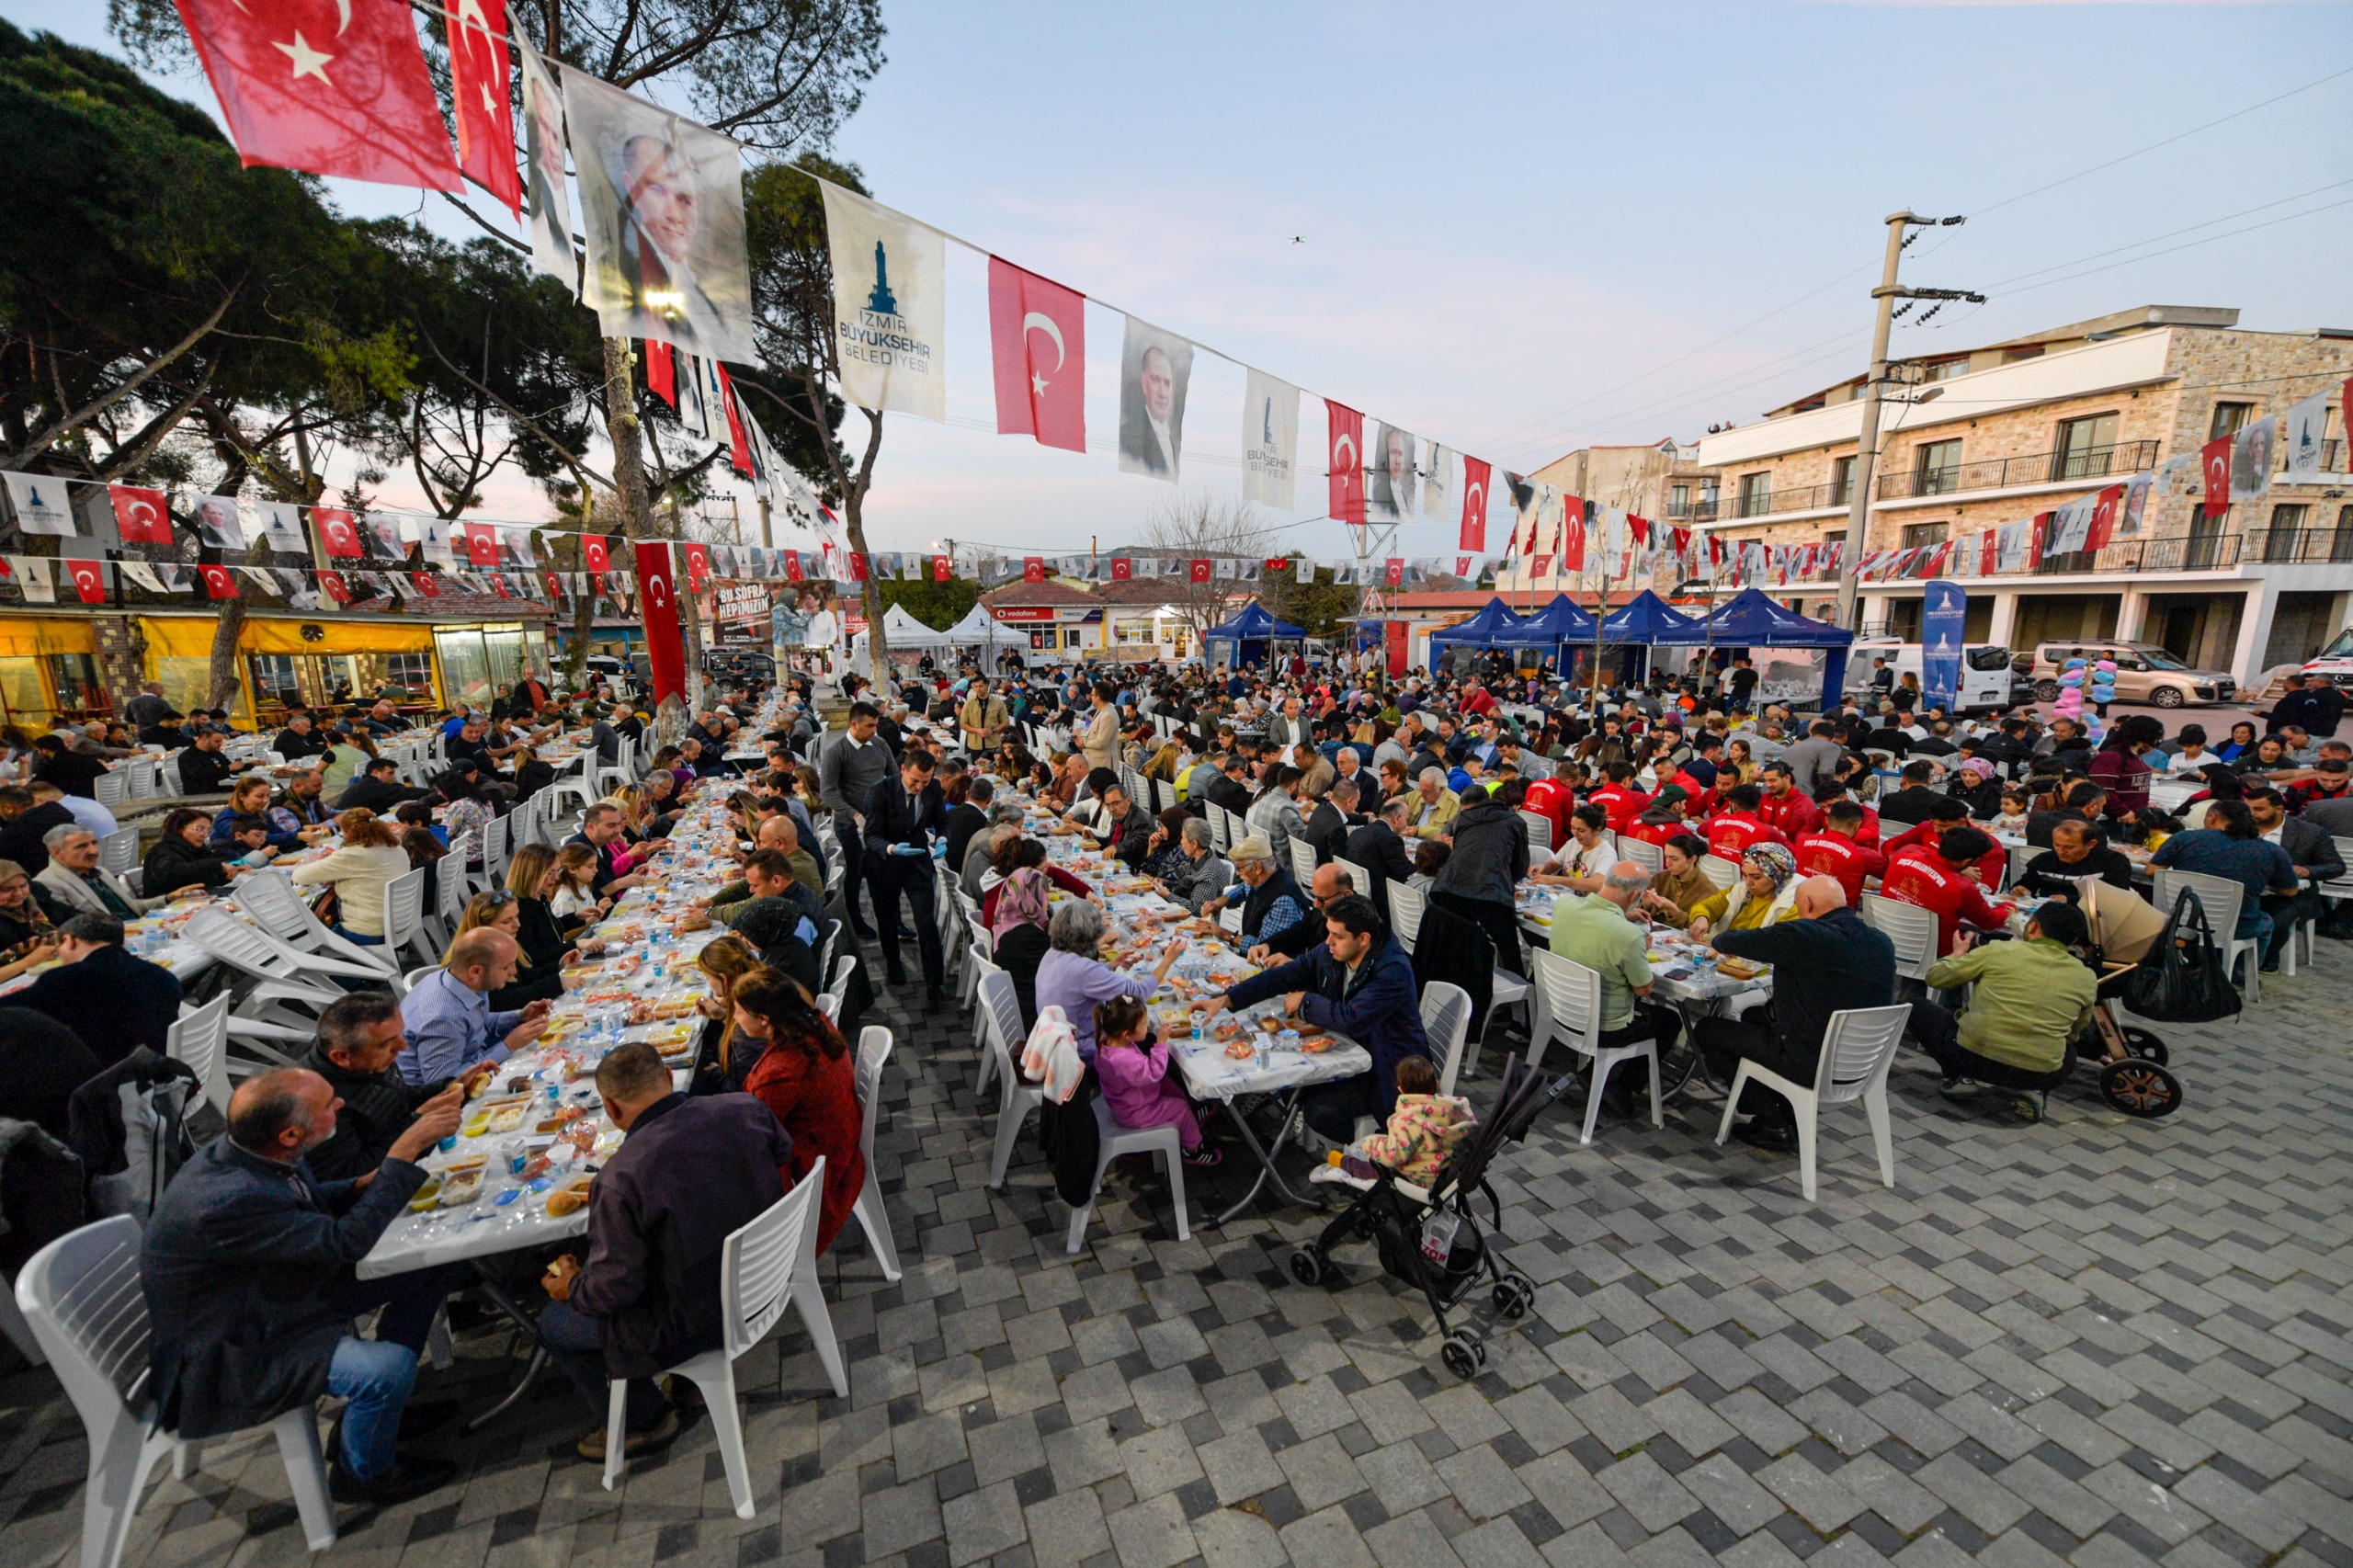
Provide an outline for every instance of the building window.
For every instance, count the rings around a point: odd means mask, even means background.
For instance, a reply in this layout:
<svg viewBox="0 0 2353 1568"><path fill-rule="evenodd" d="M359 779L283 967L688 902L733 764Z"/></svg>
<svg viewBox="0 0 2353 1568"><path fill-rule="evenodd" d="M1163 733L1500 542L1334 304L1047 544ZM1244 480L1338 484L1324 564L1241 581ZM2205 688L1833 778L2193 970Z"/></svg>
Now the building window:
<svg viewBox="0 0 2353 1568"><path fill-rule="evenodd" d="M2253 403L2239 402L2217 402L2213 407L2208 437L2209 441L2223 437L2235 435L2248 420L2253 407Z"/></svg>
<svg viewBox="0 0 2353 1568"><path fill-rule="evenodd" d="M2036 344L2007 347L2003 352L2004 363L2012 363L2040 357L2045 353L2045 345Z"/></svg>
<svg viewBox="0 0 2353 1568"><path fill-rule="evenodd" d="M1949 524L1945 521L1907 525L1903 528L1902 544L1905 549L1943 543L1948 538Z"/></svg>
<svg viewBox="0 0 2353 1568"><path fill-rule="evenodd" d="M2301 504L2280 504L2274 506L2268 533L2265 538L2262 557L2266 562L2291 562L2301 559L2303 541L2303 527L2308 511L2307 506Z"/></svg>
<svg viewBox="0 0 2353 1568"><path fill-rule="evenodd" d="M1915 451L1915 494L1925 495L1948 494L1959 488L1962 442L1959 437L1920 445Z"/></svg>
<svg viewBox="0 0 2353 1568"><path fill-rule="evenodd" d="M1829 504L1833 506L1846 506L1850 504L1857 458L1851 455L1833 460Z"/></svg>
<svg viewBox="0 0 2353 1568"><path fill-rule="evenodd" d="M1711 518L1715 516L1720 501L1720 481L1711 476L1701 482L1699 503L1703 517Z"/></svg>
<svg viewBox="0 0 2353 1568"><path fill-rule="evenodd" d="M1670 486L1669 506L1669 517L1683 517L1689 514L1689 484L1679 483Z"/></svg>
<svg viewBox="0 0 2353 1568"><path fill-rule="evenodd" d="M2328 557L2332 562L2353 562L2353 504L2340 507Z"/></svg>
<svg viewBox="0 0 2353 1568"><path fill-rule="evenodd" d="M1763 515L1770 511L1771 491L1771 475L1769 471L1742 475L1739 481L1739 516L1745 517Z"/></svg>
<svg viewBox="0 0 2353 1568"><path fill-rule="evenodd" d="M2115 452L2118 417L2113 412L2060 422L2056 437L2051 478L2053 483L2104 475L2110 472Z"/></svg>
<svg viewBox="0 0 2353 1568"><path fill-rule="evenodd" d="M2185 542L2183 566L2189 569L2209 569L2218 564L2222 555L2222 523L2226 515L2209 517L2201 501L2193 505L2190 514L2188 537Z"/></svg>
<svg viewBox="0 0 2353 1568"><path fill-rule="evenodd" d="M1969 368L1968 357L1963 355L1924 363L1919 369L1920 381L1924 383L1940 381L1966 373Z"/></svg>

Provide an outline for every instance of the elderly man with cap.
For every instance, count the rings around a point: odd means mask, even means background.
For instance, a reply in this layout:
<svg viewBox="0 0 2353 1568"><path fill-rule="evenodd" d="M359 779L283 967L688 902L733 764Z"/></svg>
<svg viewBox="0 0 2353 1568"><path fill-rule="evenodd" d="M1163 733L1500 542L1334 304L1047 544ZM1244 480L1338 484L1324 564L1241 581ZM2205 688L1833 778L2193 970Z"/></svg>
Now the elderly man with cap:
<svg viewBox="0 0 2353 1568"><path fill-rule="evenodd" d="M1269 939L1306 917L1311 905L1308 896L1298 887L1288 869L1277 865L1267 839L1253 833L1233 846L1229 854L1238 881L1219 897L1206 902L1201 914L1213 917L1230 905L1241 905L1243 942L1245 948Z"/></svg>

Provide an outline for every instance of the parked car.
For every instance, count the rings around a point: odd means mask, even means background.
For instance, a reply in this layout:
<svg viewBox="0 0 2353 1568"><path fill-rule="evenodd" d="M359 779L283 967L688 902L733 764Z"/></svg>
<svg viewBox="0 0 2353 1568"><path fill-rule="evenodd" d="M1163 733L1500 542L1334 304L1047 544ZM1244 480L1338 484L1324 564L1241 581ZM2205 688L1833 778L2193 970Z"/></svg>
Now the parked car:
<svg viewBox="0 0 2353 1568"><path fill-rule="evenodd" d="M2026 668L2038 700L2055 701L2062 688L2058 680L2068 660L2079 657L2090 664L2108 657L2117 664L2116 700L2171 709L2193 703L2232 702L2238 692L2234 677L2222 672L2192 668L2162 645L2121 640L2042 642L2020 661L2031 660Z"/></svg>

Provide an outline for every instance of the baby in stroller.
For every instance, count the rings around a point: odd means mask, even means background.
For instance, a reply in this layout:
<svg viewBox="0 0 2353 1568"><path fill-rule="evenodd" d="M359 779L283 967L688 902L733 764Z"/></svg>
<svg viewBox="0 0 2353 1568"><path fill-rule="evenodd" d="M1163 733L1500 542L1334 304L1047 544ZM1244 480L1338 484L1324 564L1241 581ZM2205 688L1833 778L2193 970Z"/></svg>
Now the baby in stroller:
<svg viewBox="0 0 2353 1568"><path fill-rule="evenodd" d="M1385 1128L1341 1152L1315 1178L1369 1188L1375 1177L1375 1166L1386 1167L1401 1179L1425 1188L1432 1185L1444 1160L1476 1120L1467 1098L1440 1095L1438 1070L1427 1058L1408 1056L1399 1061L1396 1071L1397 1101Z"/></svg>

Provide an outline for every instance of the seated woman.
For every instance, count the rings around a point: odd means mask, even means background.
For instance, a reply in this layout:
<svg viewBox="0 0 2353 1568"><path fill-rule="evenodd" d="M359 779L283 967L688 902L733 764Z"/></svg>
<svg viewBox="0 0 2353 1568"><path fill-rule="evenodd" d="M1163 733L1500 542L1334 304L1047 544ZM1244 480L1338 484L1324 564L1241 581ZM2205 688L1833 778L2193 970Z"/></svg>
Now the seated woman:
<svg viewBox="0 0 2353 1568"><path fill-rule="evenodd" d="M1642 906L1677 927L1688 928L1702 905L1717 896L1717 889L1699 863L1708 852L1705 840L1686 832L1669 838L1661 847L1663 869L1654 875Z"/></svg>
<svg viewBox="0 0 2353 1568"><path fill-rule="evenodd" d="M239 817L262 816L269 825L268 847L282 853L301 848L329 834L325 824L307 828L290 812L271 811L272 788L267 778L256 777L239 781L232 787L228 803L211 817L208 842L214 853L232 859L244 851L232 849L229 844Z"/></svg>
<svg viewBox="0 0 2353 1568"><path fill-rule="evenodd" d="M981 912L984 921L993 921L997 891L1016 870L1026 868L1040 869L1054 886L1081 899L1092 899L1095 892L1087 882L1063 869L1048 865L1045 846L1041 840L1019 835L1002 844L992 856L991 869L982 879Z"/></svg>
<svg viewBox="0 0 2353 1568"><path fill-rule="evenodd" d="M474 895L467 903L451 943L468 932L485 927L497 930L517 940L518 950L515 972L509 983L488 993L488 1003L493 1011L517 1011L535 1001L553 1001L563 994L561 968L568 953L560 951L545 965L534 961L530 954L522 950L520 901L506 889L494 889Z"/></svg>
<svg viewBox="0 0 2353 1568"><path fill-rule="evenodd" d="M54 945L57 928L49 910L40 901L40 892L34 886L28 872L17 862L0 859L0 953L15 955L19 949L45 942Z"/></svg>
<svg viewBox="0 0 2353 1568"><path fill-rule="evenodd" d="M1020 1008L1025 1030L1035 1026L1037 1015L1036 982L1039 968L1051 946L1048 933L1050 882L1040 869L1018 867L998 892L989 927L992 937L992 961L1010 976Z"/></svg>
<svg viewBox="0 0 2353 1568"><path fill-rule="evenodd" d="M697 1011L703 1020L699 1040L696 1064L688 1093L697 1095L745 1091L745 1080L759 1059L765 1045L739 1034L734 1018L733 986L745 976L762 970L756 954L745 942L733 936L713 939L697 954L696 966L710 987L710 994L697 1002Z"/></svg>
<svg viewBox="0 0 2353 1568"><path fill-rule="evenodd" d="M817 1249L824 1252L850 1216L867 1175L861 1142L863 1115L855 1089L855 1065L844 1038L791 982L769 970L755 970L737 980L731 988L737 1038L747 1046L757 1040L763 1049L746 1074L745 1091L765 1103L791 1138L791 1175L799 1180L823 1157L826 1169L818 1213Z"/></svg>
<svg viewBox="0 0 2353 1568"><path fill-rule="evenodd" d="M210 890L225 887L234 877L244 874L245 868L230 865L209 848L212 814L205 811L185 807L175 810L165 818L158 843L149 851L142 864L142 892L145 897L165 897L191 887Z"/></svg>
<svg viewBox="0 0 2353 1568"><path fill-rule="evenodd" d="M347 939L364 946L381 946L384 940L385 891L392 881L413 869L393 828L367 808L355 808L341 813L335 821L343 843L321 860L294 868L290 876L297 886L326 884L334 888L337 913L330 927Z"/></svg>
<svg viewBox="0 0 2353 1568"><path fill-rule="evenodd" d="M514 767L514 798L518 801L528 799L551 785L556 779L556 770L552 766L540 760L532 747L525 746L517 751L512 759Z"/></svg>
<svg viewBox="0 0 2353 1568"><path fill-rule="evenodd" d="M1792 851L1781 845L1759 844L1749 847L1741 863L1741 873L1729 887L1697 904L1688 929L1694 938L1703 938L1712 930L1751 930L1791 917L1794 911L1798 870Z"/></svg>
<svg viewBox="0 0 2353 1568"><path fill-rule="evenodd" d="M559 920L548 903L556 888L555 851L539 843L529 843L517 847L506 871L506 886L516 899L519 913L518 943L536 967L560 967L572 961L574 955L595 958L605 950L603 941L583 937L589 922L581 919Z"/></svg>
<svg viewBox="0 0 2353 1568"><path fill-rule="evenodd" d="M1107 931L1103 913L1095 903L1070 900L1054 908L1049 922L1050 949L1040 963L1036 982L1037 1007L1060 1006L1073 1029L1080 1056L1091 1062L1095 1051L1095 1017L1097 1005L1116 997L1150 998L1187 945L1181 937L1170 940L1155 971L1129 974L1102 962L1098 955Z"/></svg>

